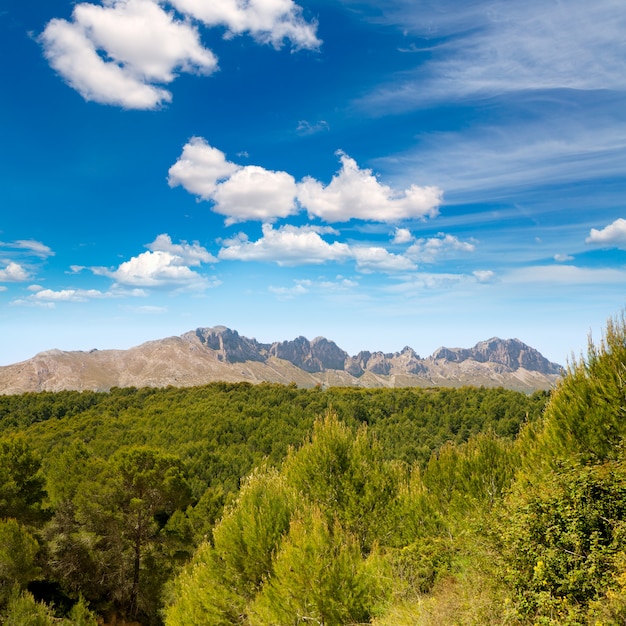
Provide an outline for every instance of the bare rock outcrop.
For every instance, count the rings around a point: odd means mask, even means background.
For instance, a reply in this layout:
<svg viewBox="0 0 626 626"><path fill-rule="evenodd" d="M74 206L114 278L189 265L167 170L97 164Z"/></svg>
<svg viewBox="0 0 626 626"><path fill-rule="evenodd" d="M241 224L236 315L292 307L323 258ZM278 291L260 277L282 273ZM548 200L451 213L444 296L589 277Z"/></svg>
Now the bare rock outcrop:
<svg viewBox="0 0 626 626"><path fill-rule="evenodd" d="M73 389L107 390L115 386L191 386L217 381L235 382L239 381L288 383L293 381L300 386L328 385L374 387L415 386L456 386L469 385L500 386L526 391L551 388L562 373L561 366L550 362L537 351L517 339L504 340L496 338L481 342L472 348L440 348L430 357L422 358L409 346L396 353L362 351L353 357L325 337L317 337L310 341L304 337L268 344L260 343L224 326L216 326L187 332L181 336L148 342L126 350L59 351L49 350L21 363L0 367L0 393L13 394L34 391Z"/></svg>

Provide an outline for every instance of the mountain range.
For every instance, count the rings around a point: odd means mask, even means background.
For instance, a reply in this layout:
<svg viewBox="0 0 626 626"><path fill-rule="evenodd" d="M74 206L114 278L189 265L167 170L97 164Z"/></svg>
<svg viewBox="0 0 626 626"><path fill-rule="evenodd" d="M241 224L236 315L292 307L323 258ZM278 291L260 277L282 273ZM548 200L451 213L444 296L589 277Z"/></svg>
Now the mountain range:
<svg viewBox="0 0 626 626"><path fill-rule="evenodd" d="M457 387L465 385L509 388L526 392L553 387L562 372L562 366L549 361L536 350L516 339L491 339L477 343L473 348L439 348L430 357L422 358L412 348L406 347L399 352L391 353L362 351L353 357L323 336L310 341L304 337L271 343L260 343L224 326L210 328L199 328L179 336L147 342L126 350L104 350L74 351L48 350L22 362L0 367L0 394L14 394L32 391L59 391L64 389L105 391L113 387L153 387L202 385L213 381L294 384L302 387L325 386L398 387Z"/></svg>
<svg viewBox="0 0 626 626"><path fill-rule="evenodd" d="M304 337L267 344L242 335L222 325L188 332L180 336L147 342L126 350L44 351L25 361L0 368L0 394L14 394L29 392L69 390L108 390L112 387L177 386L194 386L216 381L295 384L302 387L325 386L396 387L418 386L422 387L497 386L529 392L554 386L562 372L562 368L519 340L494 338L477 343L473 348L439 348L430 357L422 358L409 346L396 353L362 351L352 357L332 341L320 336L310 341Z"/></svg>

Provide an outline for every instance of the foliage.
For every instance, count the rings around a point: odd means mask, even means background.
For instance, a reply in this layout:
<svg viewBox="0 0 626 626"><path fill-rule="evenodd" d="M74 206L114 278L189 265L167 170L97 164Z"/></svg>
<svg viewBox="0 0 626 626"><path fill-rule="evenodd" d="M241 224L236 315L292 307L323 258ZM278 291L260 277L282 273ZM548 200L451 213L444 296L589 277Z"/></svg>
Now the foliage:
<svg viewBox="0 0 626 626"><path fill-rule="evenodd" d="M297 624L315 623L327 626L340 626L347 624L368 623L373 615L381 609L389 591L389 583L382 560L375 550L363 559L358 539L343 529L337 521L330 527L325 514L315 507L309 511L303 511L292 521L288 535L283 542L275 561L273 575L266 583L250 609L250 621L252 625L265 626L270 624L278 626Z"/></svg>
<svg viewBox="0 0 626 626"><path fill-rule="evenodd" d="M4 604L14 588L25 589L28 583L37 578L40 572L35 560L39 547L37 540L15 519L0 520L0 604Z"/></svg>
<svg viewBox="0 0 626 626"><path fill-rule="evenodd" d="M299 451L291 451L284 468L287 479L303 500L315 503L327 516L327 522L332 526L334 518L358 539L361 549L368 551L376 541L388 540L391 529L386 525L395 503L401 477L399 467L389 462L384 462L381 447L364 426L355 434L332 413L328 413L324 418L316 421L311 438Z"/></svg>
<svg viewBox="0 0 626 626"><path fill-rule="evenodd" d="M368 529L361 514L356 514L355 503L360 492L365 506L376 501L384 506L374 510L383 518L398 489L387 480L367 480L367 476L396 476L389 470L391 464L370 455L376 448L365 429L355 435L331 413L316 423L312 437L300 450L291 452L281 469L253 473L245 483L237 499L214 529L214 546L203 546L174 585L172 605L166 610L166 623L170 626L189 624L189 614L199 623L210 625L235 624L248 621L252 624L287 624L310 621L331 625L368 620L386 596L389 586L384 584L383 565L374 542L364 542Z"/></svg>
<svg viewBox="0 0 626 626"><path fill-rule="evenodd" d="M41 463L38 456L27 442L26 437L22 434L15 434L0 438L0 517L13 517L24 521L33 522L39 520L42 516L41 504L44 496L44 479L40 472Z"/></svg>
<svg viewBox="0 0 626 626"><path fill-rule="evenodd" d="M592 466L563 467L553 471L534 489L527 489L510 500L503 541L510 570L509 578L519 593L524 614L556 615L563 623L573 615L585 612L586 605L611 585L616 557L624 550L626 537L626 464L621 461Z"/></svg>
<svg viewBox="0 0 626 626"><path fill-rule="evenodd" d="M528 452L511 443L523 423L537 425L548 396L542 392L530 396L501 389L299 389L293 386L216 383L197 388L113 389L109 392L67 392L0 396L0 520L0 532L12 537L15 547L0 553L6 598L12 585L30 586L35 596L15 594L3 617L33 614L48 624L53 611L37 600L55 601L55 623L93 624L94 615L86 606L112 619L136 619L142 624L194 624L289 623L290 616L312 617L327 624L381 619L392 598L407 603L458 575L463 545L483 531L512 478L519 456Z"/></svg>
<svg viewBox="0 0 626 626"><path fill-rule="evenodd" d="M619 452L621 443L626 434L626 320L623 315L617 319L608 321L604 337L597 346L589 342L587 358L573 362L547 407L538 453L542 462L552 458L576 457L579 462L598 463L608 459L615 459ZM536 455L530 461L536 465Z"/></svg>
<svg viewBox="0 0 626 626"><path fill-rule="evenodd" d="M504 500L499 525L508 580L517 591L521 615L544 624L583 624L598 619L598 623L620 623L611 619L623 614L624 598L622 581L626 535L626 457L624 453L624 375L626 371L626 326L623 318L609 322L604 340L596 347L590 342L587 359L574 363L552 397L542 422L524 432L517 445L524 462L510 497Z"/></svg>

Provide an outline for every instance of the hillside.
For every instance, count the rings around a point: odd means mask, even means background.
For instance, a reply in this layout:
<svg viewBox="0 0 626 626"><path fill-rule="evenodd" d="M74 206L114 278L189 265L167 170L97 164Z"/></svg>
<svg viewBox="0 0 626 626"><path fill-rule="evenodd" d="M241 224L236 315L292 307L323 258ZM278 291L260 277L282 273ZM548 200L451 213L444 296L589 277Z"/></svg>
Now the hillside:
<svg viewBox="0 0 626 626"><path fill-rule="evenodd" d="M304 337L266 344L239 335L237 331L221 326L211 328L199 328L179 336L148 342L126 350L59 351L53 350L40 353L28 360L0 368L0 394L15 394L27 392L70 390L108 390L114 387L136 387L195 386L217 381L244 382L296 383L300 387L328 386L377 387L487 386L529 391L552 388L561 373L561 366L550 362L537 351L518 340L493 338L468 349L442 347L424 359L409 347L395 353L361 351L353 357L326 338L318 337L310 341Z"/></svg>

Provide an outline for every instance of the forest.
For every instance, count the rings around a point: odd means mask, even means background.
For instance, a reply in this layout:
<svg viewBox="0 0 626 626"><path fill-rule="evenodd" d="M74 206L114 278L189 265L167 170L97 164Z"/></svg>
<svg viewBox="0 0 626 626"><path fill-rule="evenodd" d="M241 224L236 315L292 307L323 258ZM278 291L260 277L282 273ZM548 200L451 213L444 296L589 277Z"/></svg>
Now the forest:
<svg viewBox="0 0 626 626"><path fill-rule="evenodd" d="M609 320L602 339L570 364L555 390L527 395L509 390L465 387L460 389L300 389L293 385L216 383L194 388L116 388L108 392L46 392L0 397L0 623L12 626L87 625L179 626L404 625L613 625L626 624L626 323L624 317Z"/></svg>

